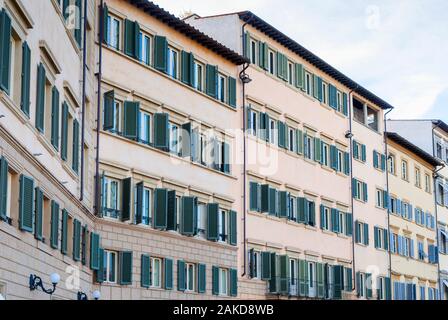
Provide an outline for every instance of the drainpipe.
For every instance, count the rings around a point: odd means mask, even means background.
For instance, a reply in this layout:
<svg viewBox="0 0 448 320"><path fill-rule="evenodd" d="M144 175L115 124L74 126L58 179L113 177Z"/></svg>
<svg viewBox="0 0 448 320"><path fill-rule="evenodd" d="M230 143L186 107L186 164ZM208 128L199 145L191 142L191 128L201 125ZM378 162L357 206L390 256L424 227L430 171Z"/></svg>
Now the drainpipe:
<svg viewBox="0 0 448 320"><path fill-rule="evenodd" d="M104 35L104 11L104 7L103 0L101 0L99 8L100 15L99 32L99 60L97 78L97 108L96 131L96 144L95 177L95 213L98 217L100 210L100 193L99 186L100 182L99 171L99 153L100 131L101 93L102 71L102 47Z"/></svg>
<svg viewBox="0 0 448 320"><path fill-rule="evenodd" d="M438 259L437 260L438 276L439 298L442 296L443 288L441 278L440 260L439 253L440 246L439 233L438 214L437 191L437 187L436 180L438 177L438 172L442 170L445 166L444 164L438 169L434 169L433 172L433 187L435 206L436 233L437 249L437 255ZM435 131L439 126L440 122L436 122L438 123L433 127L432 132L432 145L434 158L436 155L436 148L434 139L435 137Z"/></svg>
<svg viewBox="0 0 448 320"><path fill-rule="evenodd" d="M246 77L246 71L249 67L251 63L246 63L243 68L239 75L240 79L242 82L242 102L243 126L242 124L243 132L243 200L243 241L243 260L244 268L241 277L245 277L247 268L247 218L247 209L246 200L247 202L246 194L247 190L246 181L246 170L247 166L246 155L246 141L247 137L246 128L246 107L245 109L246 102L245 89L246 83L242 79ZM243 24L242 29L242 43L243 53L248 51L246 50L249 48L245 48L245 28L248 23L254 18L252 13L249 20Z"/></svg>
<svg viewBox="0 0 448 320"><path fill-rule="evenodd" d="M389 200L390 195L389 184L389 180L388 159L388 141L386 136L387 132L387 115L394 110L393 109L393 108L389 110L384 114L384 135L383 133L385 146L386 168L386 190L388 197L388 202ZM388 274L389 272L389 276L390 280L392 276L392 259L390 247L390 231L391 233L390 226L390 212L391 208L387 203L387 224L389 247L388 253L389 263Z"/></svg>
<svg viewBox="0 0 448 320"><path fill-rule="evenodd" d="M353 143L352 120L352 93L358 89L360 85L358 85L348 93L348 105L349 127L349 136L346 138L349 138L350 149L350 201L352 216L352 265L353 269L352 278L352 291L355 291L356 287L356 270L355 265L356 267L355 260L355 224L354 211L353 186Z"/></svg>
<svg viewBox="0 0 448 320"><path fill-rule="evenodd" d="M82 122L81 145L81 156L80 191L80 201L83 201L84 195L84 154L85 132L85 120L86 98L86 56L87 50L86 45L87 23L87 0L84 0L84 10L83 33L83 72L82 95Z"/></svg>

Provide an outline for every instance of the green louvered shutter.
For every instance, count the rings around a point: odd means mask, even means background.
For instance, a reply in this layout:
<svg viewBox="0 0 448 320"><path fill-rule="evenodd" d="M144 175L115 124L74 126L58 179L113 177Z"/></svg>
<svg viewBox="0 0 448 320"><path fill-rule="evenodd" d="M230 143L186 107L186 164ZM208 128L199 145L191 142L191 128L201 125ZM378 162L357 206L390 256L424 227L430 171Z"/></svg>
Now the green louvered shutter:
<svg viewBox="0 0 448 320"><path fill-rule="evenodd" d="M342 266L337 265L333 267L333 274L334 282L333 280L334 286L334 298L337 299L341 299L342 297L343 283L343 271L344 271Z"/></svg>
<svg viewBox="0 0 448 320"><path fill-rule="evenodd" d="M260 190L260 196L261 212L264 213L268 213L269 211L270 204L269 193L269 185L265 184L266 185L261 185Z"/></svg>
<svg viewBox="0 0 448 320"><path fill-rule="evenodd" d="M87 261L87 239L89 231L88 232L88 227L89 226L85 225L82 227L81 236L81 261L83 265L86 265Z"/></svg>
<svg viewBox="0 0 448 320"><path fill-rule="evenodd" d="M251 37L250 39L250 34L251 33L247 32L243 35L244 39L244 44L243 53L246 58L248 59L252 58L250 56L250 43Z"/></svg>
<svg viewBox="0 0 448 320"><path fill-rule="evenodd" d="M81 48L82 32L83 30L81 25L82 7L81 0L75 0L76 11L76 15L75 20L76 20L76 24L74 32L74 36L77 43L79 48Z"/></svg>
<svg viewBox="0 0 448 320"><path fill-rule="evenodd" d="M302 155L303 153L304 142L303 137L303 132L301 130L297 129L296 131L297 149L297 154Z"/></svg>
<svg viewBox="0 0 448 320"><path fill-rule="evenodd" d="M100 266L100 260L101 256L100 255L100 238L99 234L92 232L90 235L90 268L93 270L99 270Z"/></svg>
<svg viewBox="0 0 448 320"><path fill-rule="evenodd" d="M288 294L289 292L289 257L286 255L283 255L279 256L279 292L284 294Z"/></svg>
<svg viewBox="0 0 448 320"><path fill-rule="evenodd" d="M33 232L33 225L34 219L33 215L34 211L34 180L30 177L24 175L20 175L20 184L19 207L19 227L22 231Z"/></svg>
<svg viewBox="0 0 448 320"><path fill-rule="evenodd" d="M330 161L331 167L332 169L337 171L338 169L338 164L337 151L337 147L333 145L331 145L330 148Z"/></svg>
<svg viewBox="0 0 448 320"><path fill-rule="evenodd" d="M332 231L336 233L338 233L340 232L339 219L339 213L338 209L332 208L331 211Z"/></svg>
<svg viewBox="0 0 448 320"><path fill-rule="evenodd" d="M345 232L347 236L352 236L353 232L353 214L349 213L346 213L346 225Z"/></svg>
<svg viewBox="0 0 448 320"><path fill-rule="evenodd" d="M344 115L347 116L348 116L348 97L346 93L343 93L343 110L342 110Z"/></svg>
<svg viewBox="0 0 448 320"><path fill-rule="evenodd" d="M379 168L378 157L378 151L377 153L374 149L373 154L373 164L374 168Z"/></svg>
<svg viewBox="0 0 448 320"><path fill-rule="evenodd" d="M355 242L358 243L362 243L361 234L361 230L362 224L357 221L356 220L355 227Z"/></svg>
<svg viewBox="0 0 448 320"><path fill-rule="evenodd" d="M114 128L114 109L115 99L114 90L110 90L112 91L105 92L104 95L104 108L103 112L104 116L103 123L103 130L109 130Z"/></svg>
<svg viewBox="0 0 448 320"><path fill-rule="evenodd" d="M80 141L79 132L79 122L75 119L74 118L73 125L73 142L72 151L73 149L72 156L72 168L74 172L78 173L79 167L79 160L80 144L79 139Z"/></svg>
<svg viewBox="0 0 448 320"><path fill-rule="evenodd" d="M145 288L149 288L150 286L150 256L146 254L142 254L141 257L141 287Z"/></svg>
<svg viewBox="0 0 448 320"><path fill-rule="evenodd" d="M138 23L127 19L125 19L125 30L124 49L124 53L134 58L138 58L139 50L138 51L139 43L139 33L140 29Z"/></svg>
<svg viewBox="0 0 448 320"><path fill-rule="evenodd" d="M73 224L73 259L76 261L80 261L81 253L81 246L80 248L81 242L81 223L78 219L74 219Z"/></svg>
<svg viewBox="0 0 448 320"><path fill-rule="evenodd" d="M36 239L38 240L42 240L43 238L43 194L42 190L38 187L36 187L35 190L35 213L34 230L34 234Z"/></svg>
<svg viewBox="0 0 448 320"><path fill-rule="evenodd" d="M164 151L168 151L169 149L169 115L166 113L155 113L154 116L154 147L155 147Z"/></svg>
<svg viewBox="0 0 448 320"><path fill-rule="evenodd" d="M140 103L138 102L124 101L124 117L123 136L129 139L137 140L139 131L139 117Z"/></svg>
<svg viewBox="0 0 448 320"><path fill-rule="evenodd" d="M286 127L284 122L278 121L278 146L281 148L286 148L286 143L285 145L286 139Z"/></svg>
<svg viewBox="0 0 448 320"><path fill-rule="evenodd" d="M154 215L153 228L161 230L165 230L167 226L167 220L168 198L168 193L167 189L155 189L154 194Z"/></svg>
<svg viewBox="0 0 448 320"><path fill-rule="evenodd" d="M65 161L67 160L68 142L68 114L69 116L68 106L66 102L65 101L62 105L61 126L61 139L60 144L61 142L61 158Z"/></svg>
<svg viewBox="0 0 448 320"><path fill-rule="evenodd" d="M66 209L63 209L62 212L62 216L61 235L61 250L62 254L66 255L68 250L68 217L69 219L68 213Z"/></svg>
<svg viewBox="0 0 448 320"><path fill-rule="evenodd" d="M230 296L235 297L237 296L238 292L238 281L237 270L235 269L231 269L229 270L230 276Z"/></svg>
<svg viewBox="0 0 448 320"><path fill-rule="evenodd" d="M172 290L173 288L173 260L169 258L165 258L164 261L164 278L165 276L164 288L167 290Z"/></svg>
<svg viewBox="0 0 448 320"><path fill-rule="evenodd" d="M304 69L302 64L295 63L295 86L298 88L303 88L304 86Z"/></svg>
<svg viewBox="0 0 448 320"><path fill-rule="evenodd" d="M324 298L325 294L325 290L324 273L324 264L320 263L317 263L316 265L316 269L317 295L319 298Z"/></svg>
<svg viewBox="0 0 448 320"><path fill-rule="evenodd" d="M384 248L385 250L389 250L389 232L386 230L384 230L383 236L383 240Z"/></svg>
<svg viewBox="0 0 448 320"><path fill-rule="evenodd" d="M385 298L386 300L390 300L392 299L391 290L391 278L387 277L385 279Z"/></svg>
<svg viewBox="0 0 448 320"><path fill-rule="evenodd" d="M119 267L120 271L120 284L123 285L131 285L132 283L132 275L133 255L132 251L121 251L119 254L119 259L120 263Z"/></svg>
<svg viewBox="0 0 448 320"><path fill-rule="evenodd" d="M215 266L212 266L212 294L215 295L219 295L219 268Z"/></svg>
<svg viewBox="0 0 448 320"><path fill-rule="evenodd" d="M212 65L207 65L206 68L206 94L214 98L218 97L217 96L217 79L218 81L217 67Z"/></svg>
<svg viewBox="0 0 448 320"><path fill-rule="evenodd" d="M320 205L320 228L323 229L324 229L325 225L325 207L326 206Z"/></svg>
<svg viewBox="0 0 448 320"><path fill-rule="evenodd" d="M279 194L279 217L284 218L288 217L289 196L289 193L285 191L280 191Z"/></svg>
<svg viewBox="0 0 448 320"><path fill-rule="evenodd" d="M44 131L45 108L45 95L46 75L46 71L42 63L39 63L37 71L37 87L36 108L35 126L42 134Z"/></svg>
<svg viewBox="0 0 448 320"><path fill-rule="evenodd" d="M353 278L353 273L352 268L345 268L345 277L347 281L347 282L346 286L344 290L350 292L352 291L353 285L353 281L352 276Z"/></svg>
<svg viewBox="0 0 448 320"><path fill-rule="evenodd" d="M250 195L249 200L249 206L251 211L260 211L259 204L259 199L260 187L258 183L254 182L250 182L249 185L249 191Z"/></svg>
<svg viewBox="0 0 448 320"><path fill-rule="evenodd" d="M136 190L135 209L135 223L137 224L141 224L142 222L143 202L144 185L143 182L141 182L136 185Z"/></svg>
<svg viewBox="0 0 448 320"><path fill-rule="evenodd" d="M353 178L352 181L352 194L353 198L358 199L359 199L358 189L357 188L357 183L358 183L357 179Z"/></svg>
<svg viewBox="0 0 448 320"><path fill-rule="evenodd" d="M168 204L167 209L167 230L171 230L176 231L177 229L177 208L176 193L174 190L170 190L167 195L168 199L167 200Z"/></svg>
<svg viewBox="0 0 448 320"><path fill-rule="evenodd" d="M105 277L106 277L105 270L106 267L105 262L106 253L103 248L98 248L98 253L97 257L98 263L98 267L94 273L96 277L95 278L97 279L95 279L97 283L102 283L106 280Z"/></svg>
<svg viewBox="0 0 448 320"><path fill-rule="evenodd" d="M363 241L364 245L369 245L369 231L368 224L364 224L364 237Z"/></svg>
<svg viewBox="0 0 448 320"><path fill-rule="evenodd" d="M379 247L379 238L380 240L379 233L379 228L375 226L374 227L374 246L377 250Z"/></svg>
<svg viewBox="0 0 448 320"><path fill-rule="evenodd" d="M361 144L361 161L366 162L366 146L363 144Z"/></svg>
<svg viewBox="0 0 448 320"><path fill-rule="evenodd" d="M103 36L102 39L100 39L101 42L108 43L108 17L109 13L108 12L108 8L106 4L103 5L103 10L101 11L102 25Z"/></svg>
<svg viewBox="0 0 448 320"><path fill-rule="evenodd" d="M270 252L262 252L261 255L261 279L264 280L270 280L271 278L271 256Z"/></svg>
<svg viewBox="0 0 448 320"><path fill-rule="evenodd" d="M50 243L51 247L55 249L58 249L59 245L59 209L60 209L59 205L56 201L52 200L51 205L51 226Z"/></svg>
<svg viewBox="0 0 448 320"><path fill-rule="evenodd" d="M321 161L321 156L322 152L321 147L321 139L315 137L314 140L314 159L315 161L320 163Z"/></svg>
<svg viewBox="0 0 448 320"><path fill-rule="evenodd" d="M268 70L268 64L269 66L268 59L268 44L266 43L262 43L261 49L262 58L261 62L261 66L264 70Z"/></svg>
<svg viewBox="0 0 448 320"><path fill-rule="evenodd" d="M384 172L386 169L386 156L383 154L381 154L381 170Z"/></svg>
<svg viewBox="0 0 448 320"><path fill-rule="evenodd" d="M307 264L305 260L299 260L299 294L302 298L303 297L307 296L308 292L308 273Z"/></svg>
<svg viewBox="0 0 448 320"><path fill-rule="evenodd" d="M349 174L350 176L350 154L348 152L344 152L344 174L348 176Z"/></svg>
<svg viewBox="0 0 448 320"><path fill-rule="evenodd" d="M207 265L199 263L197 269L198 267L198 293L205 293L206 291L206 266Z"/></svg>
<svg viewBox="0 0 448 320"><path fill-rule="evenodd" d="M363 191L363 201L366 202L368 201L368 188L366 183L362 183Z"/></svg>
<svg viewBox="0 0 448 320"><path fill-rule="evenodd" d="M228 102L230 106L235 108L236 106L236 98L237 100L236 93L236 79L232 77L228 77Z"/></svg>
<svg viewBox="0 0 448 320"><path fill-rule="evenodd" d="M166 37L160 36L155 36L154 39L154 68L160 71L165 73L167 72L168 60L168 55L167 57L168 49L167 41Z"/></svg>
<svg viewBox="0 0 448 320"><path fill-rule="evenodd" d="M31 61L31 52L29 47L26 41L22 45L22 62L21 85L21 101L20 103L21 109L29 118L30 112L30 83Z"/></svg>
<svg viewBox="0 0 448 320"><path fill-rule="evenodd" d="M373 291L372 289L373 283L373 279L372 274L368 273L366 273L366 293L367 299L371 299L373 295Z"/></svg>
<svg viewBox="0 0 448 320"><path fill-rule="evenodd" d="M11 19L5 9L3 7L0 17L0 89L4 91L9 94L10 86L10 79L11 57Z"/></svg>
<svg viewBox="0 0 448 320"><path fill-rule="evenodd" d="M121 221L126 221L130 220L132 207L131 201L132 183L132 178L124 178L126 179L122 179L122 194L121 198L122 202L121 211Z"/></svg>
<svg viewBox="0 0 448 320"><path fill-rule="evenodd" d="M237 212L232 210L230 210L229 213L229 244L235 246L237 245Z"/></svg>
<svg viewBox="0 0 448 320"><path fill-rule="evenodd" d="M181 221L180 230L181 234L191 236L196 234L197 218L197 214L198 210L197 205L197 197L182 197L181 216Z"/></svg>
<svg viewBox="0 0 448 320"><path fill-rule="evenodd" d="M297 198L297 205L298 213L297 222L301 223L305 223L306 219L306 200L307 199L301 197Z"/></svg>
<svg viewBox="0 0 448 320"><path fill-rule="evenodd" d="M276 189L270 187L269 190L269 212L268 210L269 215L274 216L278 215L277 214L277 193L278 193Z"/></svg>
<svg viewBox="0 0 448 320"><path fill-rule="evenodd" d="M186 280L185 276L186 272L186 266L184 261L180 260L178 260L177 263L177 279L178 291L182 291L182 292L186 290Z"/></svg>
<svg viewBox="0 0 448 320"><path fill-rule="evenodd" d="M330 107L336 110L337 110L338 106L337 105L337 91L336 87L331 84L329 84L329 103Z"/></svg>
<svg viewBox="0 0 448 320"><path fill-rule="evenodd" d="M269 281L269 292L272 293L277 293L278 291L278 284L279 280L278 275L277 262L278 262L276 253L270 253L271 255L271 277Z"/></svg>
<svg viewBox="0 0 448 320"><path fill-rule="evenodd" d="M7 210L8 210L7 206L8 184L8 163L6 159L2 156L0 159L0 220L6 220L7 218Z"/></svg>
<svg viewBox="0 0 448 320"><path fill-rule="evenodd" d="M51 123L51 142L55 149L58 150L59 148L59 98L60 100L59 92L56 87L52 87L52 102Z"/></svg>
<svg viewBox="0 0 448 320"><path fill-rule="evenodd" d="M219 205L215 203L210 203L208 204L207 205L207 239L213 241L217 241L218 239L218 219Z"/></svg>
<svg viewBox="0 0 448 320"><path fill-rule="evenodd" d="M194 55L185 51L181 51L181 81L186 84L192 86L193 86L194 82Z"/></svg>

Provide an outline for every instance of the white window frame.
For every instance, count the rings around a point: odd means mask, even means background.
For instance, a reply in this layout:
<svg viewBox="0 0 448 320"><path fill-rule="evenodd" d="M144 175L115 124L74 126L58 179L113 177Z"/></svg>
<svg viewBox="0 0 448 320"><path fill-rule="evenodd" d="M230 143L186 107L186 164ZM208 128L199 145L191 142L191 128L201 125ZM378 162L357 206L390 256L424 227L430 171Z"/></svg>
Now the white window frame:
<svg viewBox="0 0 448 320"><path fill-rule="evenodd" d="M228 296L229 294L229 274L228 269L223 268L219 268L218 270L219 280L219 286L218 291L220 296Z"/></svg>
<svg viewBox="0 0 448 320"><path fill-rule="evenodd" d="M309 96L313 96L313 78L310 72L305 71L305 91Z"/></svg>
<svg viewBox="0 0 448 320"><path fill-rule="evenodd" d="M167 74L173 78L178 80L179 74L179 50L178 50L172 46L168 46L167 59Z"/></svg>
<svg viewBox="0 0 448 320"><path fill-rule="evenodd" d="M294 84L294 63L288 60L287 65L287 78L289 86Z"/></svg>
<svg viewBox="0 0 448 320"><path fill-rule="evenodd" d="M328 84L326 82L322 82L322 103L325 103L323 104L328 105Z"/></svg>
<svg viewBox="0 0 448 320"><path fill-rule="evenodd" d="M117 283L118 271L118 253L115 251L108 250L104 250L104 256L103 258L105 259L104 268L105 275L103 281L104 283L108 283L112 284ZM114 266L113 271L113 275L114 279L110 281L110 276L112 275L111 266L111 261L110 257L113 256L113 262Z"/></svg>
<svg viewBox="0 0 448 320"><path fill-rule="evenodd" d="M150 273L151 287L154 288L160 288L162 287L162 283L163 277L162 278L163 270L163 261L161 258L155 257L150 257ZM156 274L154 270L156 262L158 263L158 274ZM156 279L158 283L156 286Z"/></svg>
<svg viewBox="0 0 448 320"><path fill-rule="evenodd" d="M251 128L249 128L250 132L253 136L257 136L258 130L258 123L259 115L258 111L251 109L250 110L249 114L250 120Z"/></svg>
<svg viewBox="0 0 448 320"><path fill-rule="evenodd" d="M416 167L415 168L415 186L419 188L421 188L421 172L420 168Z"/></svg>
<svg viewBox="0 0 448 320"><path fill-rule="evenodd" d="M226 103L227 99L227 76L223 75L225 74L218 73L217 88L217 99L222 102L225 103Z"/></svg>
<svg viewBox="0 0 448 320"><path fill-rule="evenodd" d="M140 29L139 36L139 48L140 62L141 62L147 65L151 65L151 61L152 59L151 55L152 41L152 36L145 32L141 30ZM148 61L145 61L147 57Z"/></svg>
<svg viewBox="0 0 448 320"><path fill-rule="evenodd" d="M331 217L331 208L324 206L323 208L324 214L323 229L327 231L330 231L331 227L330 225Z"/></svg>
<svg viewBox="0 0 448 320"><path fill-rule="evenodd" d="M181 151L180 136L181 130L181 126L175 123L169 122L169 147L170 153L177 155L179 155Z"/></svg>
<svg viewBox="0 0 448 320"><path fill-rule="evenodd" d="M185 290L187 292L194 292L196 289L196 264L192 263L186 263L185 266L185 279L186 283ZM190 281L190 269L192 272L192 281ZM193 287L191 289L190 285L191 283Z"/></svg>
<svg viewBox="0 0 448 320"><path fill-rule="evenodd" d="M376 191L376 206L380 208L384 208L384 196L383 198L384 191L380 189L377 188Z"/></svg>
<svg viewBox="0 0 448 320"><path fill-rule="evenodd" d="M197 90L202 92L204 87L204 72L205 68L203 63L202 63L197 60L195 60L194 63L194 80L193 87ZM198 81L198 75L200 75L200 81Z"/></svg>
<svg viewBox="0 0 448 320"><path fill-rule="evenodd" d="M200 202L199 204L198 202L198 211L197 228L198 232L197 235L202 238L206 238L207 218L207 204L205 203Z"/></svg>
<svg viewBox="0 0 448 320"><path fill-rule="evenodd" d="M115 49L116 50L120 50L121 44L121 37L123 21L118 17L114 15L109 13L107 19L107 24L108 28L107 41L108 46ZM112 39L117 40L113 42L112 43ZM117 28L113 28L113 26L115 27Z"/></svg>
<svg viewBox="0 0 448 320"><path fill-rule="evenodd" d="M276 145L277 143L277 136L278 124L277 120L270 118L269 119L269 129L268 127L269 133L269 142L272 144Z"/></svg>
<svg viewBox="0 0 448 320"><path fill-rule="evenodd" d="M152 129L152 115L149 113L142 110L140 110L139 117L140 118L139 123L140 127L139 128L139 136L140 142L144 143L149 144L151 143L152 135L151 133ZM149 124L149 128L143 129ZM149 123L148 124L147 119L149 119Z"/></svg>
<svg viewBox="0 0 448 320"><path fill-rule="evenodd" d="M402 159L401 162L401 178L406 181L408 181L408 162L406 160Z"/></svg>
<svg viewBox="0 0 448 320"><path fill-rule="evenodd" d="M288 127L288 150L292 152L296 152L297 148L296 144L297 140L296 135L296 131L294 128L290 127Z"/></svg>
<svg viewBox="0 0 448 320"><path fill-rule="evenodd" d="M269 49L268 52L268 72L273 75L275 75L276 69L275 63L276 65L275 53L273 50Z"/></svg>
<svg viewBox="0 0 448 320"><path fill-rule="evenodd" d="M256 65L258 61L258 54L257 49L258 51L257 41L251 38L250 39L250 49L249 47L250 52L250 56L251 64Z"/></svg>
<svg viewBox="0 0 448 320"><path fill-rule="evenodd" d="M322 147L321 158L321 162L323 166L329 167L329 151L330 149L329 144L325 143L326 142L321 142Z"/></svg>

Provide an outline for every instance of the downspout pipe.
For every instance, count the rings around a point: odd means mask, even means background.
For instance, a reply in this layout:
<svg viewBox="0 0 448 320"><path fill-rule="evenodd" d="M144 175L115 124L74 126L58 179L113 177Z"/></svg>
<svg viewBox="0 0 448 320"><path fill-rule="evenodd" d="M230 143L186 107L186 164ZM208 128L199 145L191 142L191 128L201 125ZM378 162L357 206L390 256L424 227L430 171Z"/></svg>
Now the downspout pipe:
<svg viewBox="0 0 448 320"><path fill-rule="evenodd" d="M85 132L85 123L86 101L86 78L87 66L86 61L87 49L86 45L87 41L86 42L87 28L87 0L84 0L84 9L83 32L83 65L82 100L82 116L81 123L82 121L81 146L81 162L80 167L81 165L80 180L80 201L83 201L84 197L84 164L85 161L84 156Z"/></svg>
<svg viewBox="0 0 448 320"><path fill-rule="evenodd" d="M102 47L104 36L104 5L103 0L101 0L99 8L100 15L99 32L99 56L97 78L97 108L96 131L96 148L95 171L95 214L99 217L100 209L100 193L99 186L100 182L99 169L99 154L100 132L100 123L101 101L101 93L102 71Z"/></svg>
<svg viewBox="0 0 448 320"><path fill-rule="evenodd" d="M239 77L242 83L242 117L243 125L242 123L243 135L243 200L242 198L243 204L243 264L244 268L241 277L245 277L247 268L247 204L246 206L247 199L246 195L247 191L246 172L247 168L247 142L246 123L247 125L246 116L246 95L245 90L246 84L243 80L246 76L246 71L249 67L251 63L246 63L243 68L239 75ZM251 16L242 26L242 44L243 54L247 51L245 39L245 29L246 25L250 23L253 18L253 13Z"/></svg>

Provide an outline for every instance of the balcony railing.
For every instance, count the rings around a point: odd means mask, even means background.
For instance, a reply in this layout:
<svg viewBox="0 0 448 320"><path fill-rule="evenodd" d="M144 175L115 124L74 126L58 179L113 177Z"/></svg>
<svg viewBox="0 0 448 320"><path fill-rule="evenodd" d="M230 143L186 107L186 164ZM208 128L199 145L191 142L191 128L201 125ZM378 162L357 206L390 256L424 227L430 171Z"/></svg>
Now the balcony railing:
<svg viewBox="0 0 448 320"><path fill-rule="evenodd" d="M116 209L109 208L103 207L102 209L103 217L107 217L117 219L119 219L121 215L121 211Z"/></svg>

